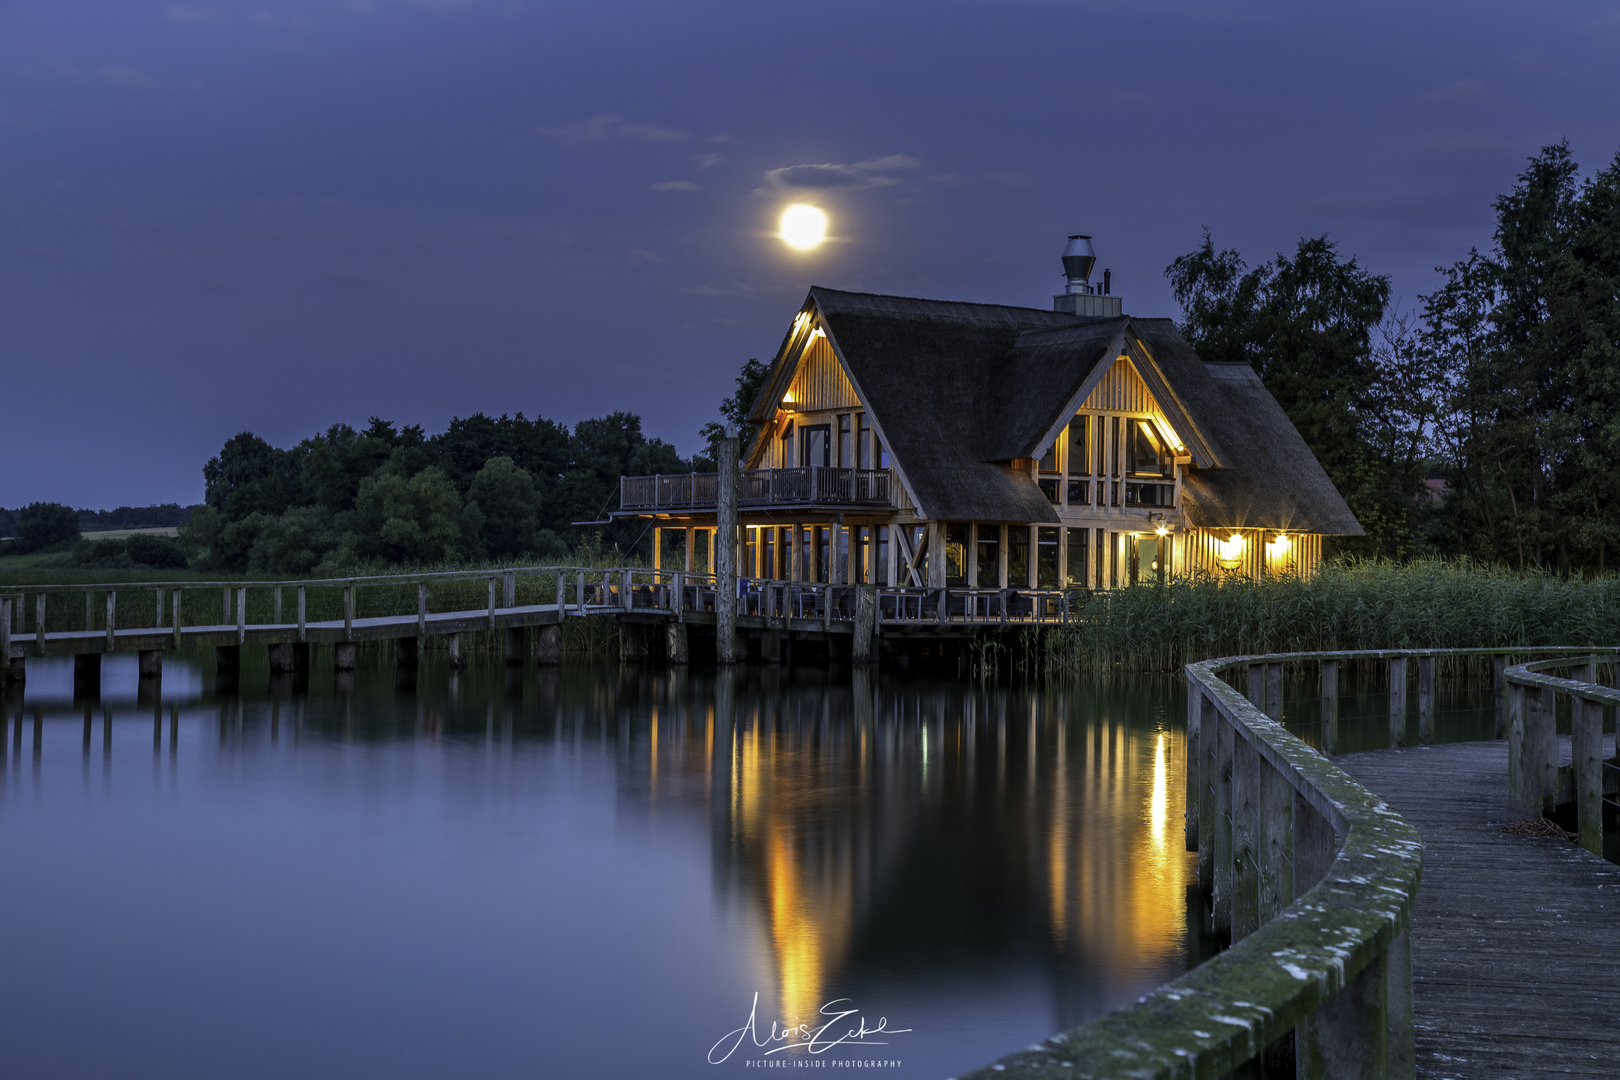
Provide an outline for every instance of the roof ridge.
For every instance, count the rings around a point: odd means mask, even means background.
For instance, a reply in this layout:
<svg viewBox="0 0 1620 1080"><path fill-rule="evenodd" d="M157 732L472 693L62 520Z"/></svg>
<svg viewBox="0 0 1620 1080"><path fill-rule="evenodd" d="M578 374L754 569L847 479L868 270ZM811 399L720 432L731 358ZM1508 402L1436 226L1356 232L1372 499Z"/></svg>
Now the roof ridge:
<svg viewBox="0 0 1620 1080"><path fill-rule="evenodd" d="M812 285L810 289L811 293L828 293L846 296L888 300L895 300L932 305L983 308L993 308L1050 315L1066 315L1077 320L1077 325L1083 325L1084 321L1068 313L1034 307L973 301L943 300L931 298L835 289L826 286Z"/></svg>

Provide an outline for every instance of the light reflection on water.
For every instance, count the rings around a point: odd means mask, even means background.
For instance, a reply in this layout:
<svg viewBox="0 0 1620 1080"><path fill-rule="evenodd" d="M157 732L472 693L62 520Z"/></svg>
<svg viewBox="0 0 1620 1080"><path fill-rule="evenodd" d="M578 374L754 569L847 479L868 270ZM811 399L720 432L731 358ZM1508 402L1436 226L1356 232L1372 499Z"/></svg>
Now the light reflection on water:
<svg viewBox="0 0 1620 1080"><path fill-rule="evenodd" d="M26 695L8 699L0 826L0 924L7 928L7 977L0 981L0 1040L17 1075L236 1076L707 1076L757 1065L763 1049L746 1044L719 1067L705 1061L713 1044L745 1020L757 991L760 1021L802 1022L834 998L901 1029L885 1046L839 1047L820 1059L900 1059L891 1075L940 1078L975 1066L1137 997L1183 970L1188 950L1180 689L1174 680L1013 688L819 673L740 672L735 678L633 671L449 672L430 666L405 679L378 665L346 685L318 667L312 685L268 684L264 671L243 671L242 694L205 692L205 665L168 664L161 699L130 694L85 708L41 692L32 664Z"/></svg>

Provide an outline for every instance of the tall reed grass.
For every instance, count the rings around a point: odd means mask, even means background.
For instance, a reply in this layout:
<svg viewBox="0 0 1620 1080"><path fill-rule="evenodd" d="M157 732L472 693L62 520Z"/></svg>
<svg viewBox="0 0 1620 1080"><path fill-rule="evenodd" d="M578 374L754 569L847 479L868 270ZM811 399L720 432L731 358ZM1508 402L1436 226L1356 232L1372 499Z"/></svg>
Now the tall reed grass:
<svg viewBox="0 0 1620 1080"><path fill-rule="evenodd" d="M1272 578L1257 582L1184 579L1080 596L1072 605L1069 624L1045 641L1046 665L1051 670L1097 670L1172 671L1189 662L1218 656L1293 651L1418 648L1473 648L1620 643L1620 577L1570 578L1537 571L1513 571L1460 560L1431 560L1400 564L1373 561L1327 564L1313 578Z"/></svg>

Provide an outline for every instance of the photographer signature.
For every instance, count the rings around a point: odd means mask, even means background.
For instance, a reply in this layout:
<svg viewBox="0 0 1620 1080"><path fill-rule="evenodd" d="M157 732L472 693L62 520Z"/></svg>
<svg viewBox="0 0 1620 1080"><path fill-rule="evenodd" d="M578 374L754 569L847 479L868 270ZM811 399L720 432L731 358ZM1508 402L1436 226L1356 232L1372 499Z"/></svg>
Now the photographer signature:
<svg viewBox="0 0 1620 1080"><path fill-rule="evenodd" d="M808 1023L780 1026L772 1020L768 1033L761 1033L757 1019L759 993L756 991L750 1013L745 1023L716 1042L709 1052L708 1061L712 1064L722 1064L748 1040L756 1047L772 1047L761 1056L767 1056L791 1049L802 1049L817 1055L840 1045L888 1045L887 1040L875 1040L871 1036L904 1033L913 1029L888 1029L886 1017L880 1018L874 1027L868 1027L863 1016L852 1025L846 1024L847 1018L857 1015L858 1010L844 1007L853 999L842 998L829 1001L818 1010L817 1018L827 1018L818 1026Z"/></svg>

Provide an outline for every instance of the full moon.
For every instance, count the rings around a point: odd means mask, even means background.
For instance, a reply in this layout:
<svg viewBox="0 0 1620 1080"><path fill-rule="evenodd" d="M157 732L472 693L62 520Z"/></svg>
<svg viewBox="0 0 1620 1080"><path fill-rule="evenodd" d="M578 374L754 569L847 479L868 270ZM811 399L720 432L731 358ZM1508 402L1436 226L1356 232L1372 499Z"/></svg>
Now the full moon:
<svg viewBox="0 0 1620 1080"><path fill-rule="evenodd" d="M826 239L828 220L826 213L819 208L808 204L794 204L784 210L779 221L779 238L790 247L803 251L811 250L821 245Z"/></svg>

